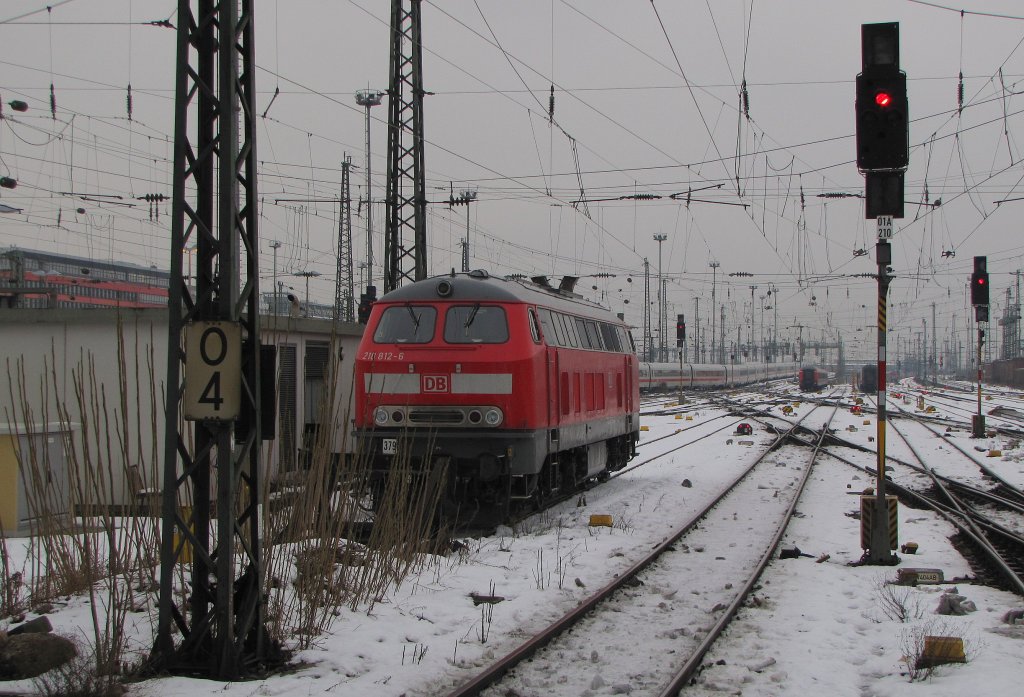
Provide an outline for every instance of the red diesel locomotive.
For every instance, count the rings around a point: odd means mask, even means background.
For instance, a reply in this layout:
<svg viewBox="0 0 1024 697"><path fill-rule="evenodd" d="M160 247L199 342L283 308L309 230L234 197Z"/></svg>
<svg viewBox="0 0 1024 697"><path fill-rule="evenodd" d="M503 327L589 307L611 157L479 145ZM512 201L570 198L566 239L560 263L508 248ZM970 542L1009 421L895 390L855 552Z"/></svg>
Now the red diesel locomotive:
<svg viewBox="0 0 1024 697"><path fill-rule="evenodd" d="M422 472L445 472L447 479L440 512L450 521L491 524L502 521L517 504L541 505L624 466L635 454L639 431L638 363L632 338L624 322L603 308L571 292L574 279L568 276L557 289L538 276L533 282L493 278L482 270L421 280L392 291L374 304L356 359L354 434L360 455L371 458L374 497L379 497L395 462Z"/></svg>

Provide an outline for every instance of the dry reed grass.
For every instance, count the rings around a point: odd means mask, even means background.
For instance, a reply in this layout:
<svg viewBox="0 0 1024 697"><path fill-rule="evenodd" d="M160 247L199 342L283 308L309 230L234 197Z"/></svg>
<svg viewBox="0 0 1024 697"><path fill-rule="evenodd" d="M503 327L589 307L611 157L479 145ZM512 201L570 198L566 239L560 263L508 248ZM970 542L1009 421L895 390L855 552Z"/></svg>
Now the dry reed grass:
<svg viewBox="0 0 1024 697"><path fill-rule="evenodd" d="M345 453L351 404L340 404L340 361L329 363L319 408L320 422L309 453L308 466L296 481L284 481L278 488L277 499L291 499L288 505L271 505L275 500L265 486L265 588L269 589L268 634L273 638L292 641L297 648L308 648L317 635L324 634L346 606L352 611L371 611L380 598L433 561L431 542L440 538L434 515L445 483L446 472L414 473L406 444L400 444L393 471L379 497L383 503L373 514L368 510L372 463L362 452L339 457L334 453L334 433L343 433L340 451ZM339 356L337 337L332 337L329 356Z"/></svg>
<svg viewBox="0 0 1024 697"><path fill-rule="evenodd" d="M30 606L36 607L63 596L86 594L89 599L91 630L89 638L93 672L111 684L124 669L126 643L125 624L128 613L151 599L135 596L148 594L157 562L158 521L147 514L126 487L132 465L155 476L156 460L153 451L143 452L143 418L148 418L147 428L156 429L157 411L154 399L143 405L141 389L128 389L148 377L149 385L156 385L152 348L141 352L138 342L130 352L125 344L124 326L117 322L117 383L109 387L97 377L97 356L81 350L70 372L67 394L61 393L56 346L43 357L44 369L37 376L27 376L24 357L6 361L10 394L3 413L27 447L20 450L18 464L30 519L28 570L24 577ZM124 515L116 515L110 503L120 500L130 501ZM5 564L5 586L10 577Z"/></svg>
<svg viewBox="0 0 1024 697"><path fill-rule="evenodd" d="M0 536L0 611L4 616L67 595L87 593L91 610L89 648L94 674L110 684L143 657L127 655L126 616L132 610L147 609L152 636L134 638L135 643L152 645L155 638L156 608L153 579L159 578L160 502L138 488L140 480L154 484L163 482L157 434L163 426L162 383L156 374L152 332L145 342L136 326L134 345L128 344L121 320L117 326L117 383L104 384L95 354L80 350L71 369L66 394L57 375L61 364L55 344L43 358L44 370L28 376L24 356L5 361L10 391L3 413L27 445L20 454L19 466L32 522L26 569L12 568L4 539ZM368 459L359 453L337 457L334 433L348 433L350 405L339 405L340 361L329 362L319 407L320 425L309 452L308 467L298 476L271 487L272 447L265 444L261 496L265 616L269 639L281 645L306 649L344 610L371 612L375 604L411 575L441 562L432 552L442 538L434 516L448 474L442 469L422 473L414 468L403 442L374 514L367 512L371 470ZM183 564L176 571L176 606L187 608L188 571ZM185 512L193 505L189 488L178 490L178 506ZM190 423L178 424L187 442L193 442ZM332 337L329 356L338 356L338 337ZM66 463L67 480L52 476ZM362 542L357 541L372 518L372 528ZM49 443L53 430L67 435Z"/></svg>

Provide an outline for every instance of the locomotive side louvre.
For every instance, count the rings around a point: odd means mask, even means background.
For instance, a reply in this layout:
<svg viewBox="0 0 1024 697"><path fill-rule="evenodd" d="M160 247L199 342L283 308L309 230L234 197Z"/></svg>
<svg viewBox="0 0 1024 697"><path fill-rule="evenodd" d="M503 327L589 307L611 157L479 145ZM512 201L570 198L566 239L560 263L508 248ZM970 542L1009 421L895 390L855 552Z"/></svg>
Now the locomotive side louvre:
<svg viewBox="0 0 1024 697"><path fill-rule="evenodd" d="M500 520L513 500L536 500L540 491L552 493L623 466L634 454L639 432L637 361L628 328L608 311L577 296L522 282L491 278L481 271L429 279L395 289L373 307L356 362L357 405L354 434L361 452L370 458L375 478L386 478L399 448L415 468L447 467L449 483L444 506L464 519L486 509Z"/></svg>

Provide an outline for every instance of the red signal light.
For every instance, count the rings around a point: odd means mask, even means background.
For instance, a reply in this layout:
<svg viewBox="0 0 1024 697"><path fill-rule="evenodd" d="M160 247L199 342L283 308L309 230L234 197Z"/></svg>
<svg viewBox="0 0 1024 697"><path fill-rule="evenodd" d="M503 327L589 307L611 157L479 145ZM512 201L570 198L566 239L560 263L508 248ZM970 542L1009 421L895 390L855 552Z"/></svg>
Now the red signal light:
<svg viewBox="0 0 1024 697"><path fill-rule="evenodd" d="M986 283L986 279L982 277L981 277L977 279L977 284L980 285L985 285Z"/></svg>
<svg viewBox="0 0 1024 697"><path fill-rule="evenodd" d="M878 91L875 96L875 102L878 106L883 108L887 108L892 105L892 96L890 93L883 91Z"/></svg>

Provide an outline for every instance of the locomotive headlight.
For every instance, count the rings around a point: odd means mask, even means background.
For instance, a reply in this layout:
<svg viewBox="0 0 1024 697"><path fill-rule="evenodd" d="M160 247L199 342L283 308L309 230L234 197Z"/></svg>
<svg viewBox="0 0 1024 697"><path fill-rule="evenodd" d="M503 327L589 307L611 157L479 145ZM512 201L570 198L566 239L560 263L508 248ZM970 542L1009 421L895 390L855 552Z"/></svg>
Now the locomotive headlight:
<svg viewBox="0 0 1024 697"><path fill-rule="evenodd" d="M493 427L497 426L503 421L503 415L501 410L497 408L492 408L485 411L484 419L486 424Z"/></svg>
<svg viewBox="0 0 1024 697"><path fill-rule="evenodd" d="M387 424L389 417L388 411L383 407L378 407L374 412L374 421L376 425L381 426Z"/></svg>

